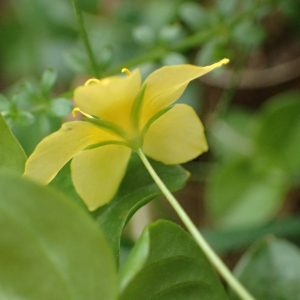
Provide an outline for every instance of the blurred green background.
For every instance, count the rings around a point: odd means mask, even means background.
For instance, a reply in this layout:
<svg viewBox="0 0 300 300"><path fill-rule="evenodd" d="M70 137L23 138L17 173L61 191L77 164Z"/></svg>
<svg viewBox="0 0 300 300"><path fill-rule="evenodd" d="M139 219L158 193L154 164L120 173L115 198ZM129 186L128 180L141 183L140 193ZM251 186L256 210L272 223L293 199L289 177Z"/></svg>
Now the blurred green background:
<svg viewBox="0 0 300 300"><path fill-rule="evenodd" d="M99 76L103 77L119 74L123 67L131 69L140 68L143 78L162 65L186 64L207 65L226 57L231 60L230 64L191 83L179 101L191 105L197 112L205 125L210 151L184 167L191 171L191 180L185 189L177 194L179 200L198 226L204 228L206 236L214 248L224 253L243 248L257 238L271 233L300 242L300 39L300 0L224 0L210 1L158 0L78 0L93 52L96 58ZM28 156L41 139L59 128L64 120L69 119L72 108L72 88L95 76L83 44L71 0L0 0L0 110ZM149 221L161 218L177 219L163 199L157 199L144 211ZM77 198L66 166L60 173L53 185ZM235 261L237 257L227 254L228 262Z"/></svg>

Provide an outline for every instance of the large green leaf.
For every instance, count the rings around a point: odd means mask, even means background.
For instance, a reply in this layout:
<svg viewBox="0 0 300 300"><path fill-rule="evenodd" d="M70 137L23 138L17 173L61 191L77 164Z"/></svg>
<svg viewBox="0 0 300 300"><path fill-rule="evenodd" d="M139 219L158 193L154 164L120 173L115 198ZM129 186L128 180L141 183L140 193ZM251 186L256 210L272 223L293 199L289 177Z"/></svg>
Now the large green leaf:
<svg viewBox="0 0 300 300"><path fill-rule="evenodd" d="M70 200L46 187L40 186L25 179L1 173L0 178L0 193L1 197L0 206L0 299L45 300L61 299L68 300L112 300L116 299L116 272L112 253L103 235L95 222L91 219L89 215Z"/></svg>
<svg viewBox="0 0 300 300"><path fill-rule="evenodd" d="M209 181L207 192L207 207L210 215L220 227L232 228L256 226L264 223L270 220L278 211L284 201L284 197L289 187L288 175L279 168L267 164L263 157L254 157L250 158L246 157L230 161L222 165L213 172Z"/></svg>
<svg viewBox="0 0 300 300"><path fill-rule="evenodd" d="M277 240L274 238L270 237L254 245L242 258L235 269L235 273L240 280L257 300L300 300L300 252L298 248L292 244L283 240ZM233 299L238 299L233 295L232 294Z"/></svg>
<svg viewBox="0 0 300 300"><path fill-rule="evenodd" d="M24 168L26 160L26 157L24 152L20 145L10 130L8 126L0 113L0 168L4 168L9 169L20 174L24 173Z"/></svg>
<svg viewBox="0 0 300 300"><path fill-rule="evenodd" d="M155 197L161 194L159 189L151 177L136 153L133 153L129 162L126 175L122 182L118 192L114 199L107 204L96 211L95 214L99 223L107 236L110 243L113 249L117 262L119 261L119 257L120 239L122 231L124 227L131 217L139 208L147 203ZM177 165L173 166L167 166L161 163L151 160L150 161L152 165L160 177L171 191L175 191L181 189L185 184L188 178L189 173L181 167Z"/></svg>
<svg viewBox="0 0 300 300"><path fill-rule="evenodd" d="M228 299L226 294L213 268L210 264L200 248L194 241L182 228L175 224L168 221L159 221L147 226L122 269L119 275L120 300L182 300L217 300Z"/></svg>
<svg viewBox="0 0 300 300"><path fill-rule="evenodd" d="M292 172L296 171L300 169L300 96L300 92L293 91L279 95L271 99L264 107L261 114L261 125L258 132L256 140L260 152L268 155L273 162Z"/></svg>

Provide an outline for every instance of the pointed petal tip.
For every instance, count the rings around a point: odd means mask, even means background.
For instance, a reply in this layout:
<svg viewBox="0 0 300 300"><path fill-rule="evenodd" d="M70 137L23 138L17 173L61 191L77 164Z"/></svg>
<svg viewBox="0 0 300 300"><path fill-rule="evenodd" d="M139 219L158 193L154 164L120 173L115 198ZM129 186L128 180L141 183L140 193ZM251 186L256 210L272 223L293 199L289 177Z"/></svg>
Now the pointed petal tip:
<svg viewBox="0 0 300 300"><path fill-rule="evenodd" d="M221 64L226 64L230 62L231 61L227 58L225 58L221 60L220 63Z"/></svg>
<svg viewBox="0 0 300 300"><path fill-rule="evenodd" d="M220 61L212 65L212 66L216 67L220 67L221 66L229 63L231 61L227 58L225 58Z"/></svg>

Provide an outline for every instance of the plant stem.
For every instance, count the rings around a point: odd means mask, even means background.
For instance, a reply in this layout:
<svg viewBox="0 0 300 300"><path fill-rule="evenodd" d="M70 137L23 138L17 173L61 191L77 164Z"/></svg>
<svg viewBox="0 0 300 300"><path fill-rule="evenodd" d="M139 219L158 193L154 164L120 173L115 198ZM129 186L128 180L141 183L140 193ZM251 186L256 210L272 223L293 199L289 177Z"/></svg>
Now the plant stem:
<svg viewBox="0 0 300 300"><path fill-rule="evenodd" d="M85 28L83 20L82 13L78 5L77 0L72 0L73 5L75 10L76 15L79 26L81 36L83 40L88 56L91 63L91 66L94 72L94 76L97 78L99 78L99 72L97 63L93 53L92 50Z"/></svg>
<svg viewBox="0 0 300 300"><path fill-rule="evenodd" d="M138 153L145 166L156 183L162 192L168 200L179 216L180 218L187 228L198 244L209 260L215 267L228 284L236 293L241 299L246 300L256 300L249 293L233 275L226 265L222 261L205 240L199 231L186 213L175 198L162 181L153 168L145 155L141 149L139 149Z"/></svg>

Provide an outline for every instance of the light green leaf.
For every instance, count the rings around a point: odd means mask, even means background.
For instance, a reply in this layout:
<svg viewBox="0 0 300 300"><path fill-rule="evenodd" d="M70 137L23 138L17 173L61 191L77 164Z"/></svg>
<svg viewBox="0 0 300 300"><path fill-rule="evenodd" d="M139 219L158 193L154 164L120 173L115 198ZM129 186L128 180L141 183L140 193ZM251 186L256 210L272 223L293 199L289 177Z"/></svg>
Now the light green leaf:
<svg viewBox="0 0 300 300"><path fill-rule="evenodd" d="M222 15L234 14L234 9L235 9L237 4L237 0L226 0L228 1L221 0L217 0L216 3L216 8L218 12Z"/></svg>
<svg viewBox="0 0 300 300"><path fill-rule="evenodd" d="M298 248L292 244L286 241L277 239L270 237L254 245L242 258L236 267L235 273L240 280L252 294L256 300L265 300L269 299L276 300L300 300L300 252ZM238 299L232 292L232 299Z"/></svg>
<svg viewBox="0 0 300 300"><path fill-rule="evenodd" d="M179 13L180 16L183 21L193 30L197 31L206 27L208 23L209 19L209 15L207 10L201 5L197 3L191 2L186 2L180 6Z"/></svg>
<svg viewBox="0 0 300 300"><path fill-rule="evenodd" d="M213 268L210 264L200 248L182 228L175 224L168 221L159 221L146 227L141 237L135 246L120 272L119 276L120 300L163 300L197 300L201 299L218 300L223 300L228 298Z"/></svg>
<svg viewBox="0 0 300 300"><path fill-rule="evenodd" d="M0 299L45 300L61 299L68 300L116 300L116 273L112 254L99 228L89 215L70 200L46 187L40 186L23 178L15 177L0 173L0 192L1 196L0 209Z"/></svg>
<svg viewBox="0 0 300 300"><path fill-rule="evenodd" d="M23 174L26 160L26 157L24 152L20 145L10 130L0 112L0 169L3 168L9 169L20 174Z"/></svg>
<svg viewBox="0 0 300 300"><path fill-rule="evenodd" d="M150 26L146 25L141 25L136 27L135 27L132 32L133 39L138 43L146 46L153 45L155 41L155 31Z"/></svg>
<svg viewBox="0 0 300 300"><path fill-rule="evenodd" d="M57 73L55 69L53 68L49 68L43 73L40 85L41 91L44 96L46 96L50 93L54 86L57 78Z"/></svg>
<svg viewBox="0 0 300 300"><path fill-rule="evenodd" d="M258 146L260 147L260 151L269 156L271 159L282 167L292 172L296 171L300 169L300 93L296 91L293 91L281 94L272 98L263 108L261 114L261 124L256 138Z"/></svg>
<svg viewBox="0 0 300 300"><path fill-rule="evenodd" d="M133 153L129 162L126 175L122 182L117 195L109 203L95 211L94 214L105 233L112 247L117 263L119 262L119 256L120 240L123 228L130 219L133 214L141 207L157 196L161 194L161 192L145 168L137 154ZM188 178L188 173L181 167L177 165L171 166L167 166L161 163L151 160L151 163L160 177L172 192L181 189L185 184Z"/></svg>
<svg viewBox="0 0 300 300"><path fill-rule="evenodd" d="M232 36L234 40L235 41L240 44L244 45L251 48L260 46L264 41L267 35L266 30L260 25L256 24L252 22L247 19L246 19L241 23L239 24L234 28Z"/></svg>
<svg viewBox="0 0 300 300"><path fill-rule="evenodd" d="M163 65L169 66L174 65L182 64L186 64L188 63L188 59L183 55L179 53L175 52L170 52L164 57L162 61Z"/></svg>
<svg viewBox="0 0 300 300"><path fill-rule="evenodd" d="M35 118L33 114L27 111L23 110L19 110L16 114L13 119L16 124L21 127L26 127L31 125L35 122Z"/></svg>
<svg viewBox="0 0 300 300"><path fill-rule="evenodd" d="M246 157L235 160L231 160L215 169L210 178L207 193L206 202L209 214L215 221L219 227L230 228L258 226L270 220L278 211L284 201L284 197L289 187L289 181L286 173L272 165L268 160L261 157Z"/></svg>
<svg viewBox="0 0 300 300"><path fill-rule="evenodd" d="M70 100L63 98L57 98L55 99L54 99L49 102L48 111L52 116L59 117L63 117L71 113L74 107Z"/></svg>

